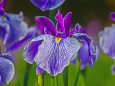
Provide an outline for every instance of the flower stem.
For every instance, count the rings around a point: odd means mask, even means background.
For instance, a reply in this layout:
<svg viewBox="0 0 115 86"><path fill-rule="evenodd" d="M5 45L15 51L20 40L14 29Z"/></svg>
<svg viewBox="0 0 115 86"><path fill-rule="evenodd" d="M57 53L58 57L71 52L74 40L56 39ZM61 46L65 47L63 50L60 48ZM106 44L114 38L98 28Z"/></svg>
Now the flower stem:
<svg viewBox="0 0 115 86"><path fill-rule="evenodd" d="M38 77L38 82L39 86L44 86L44 78L43 80L44 74L39 74Z"/></svg>
<svg viewBox="0 0 115 86"><path fill-rule="evenodd" d="M63 76L64 86L68 86L68 67L66 67L63 72Z"/></svg>
<svg viewBox="0 0 115 86"><path fill-rule="evenodd" d="M77 86L78 84L79 77L80 71L80 62L78 65L78 71L77 72L75 81L74 86Z"/></svg>
<svg viewBox="0 0 115 86"><path fill-rule="evenodd" d="M26 69L24 78L24 82L23 86L27 86L28 83L29 73L31 66L31 65L27 63L26 65Z"/></svg>

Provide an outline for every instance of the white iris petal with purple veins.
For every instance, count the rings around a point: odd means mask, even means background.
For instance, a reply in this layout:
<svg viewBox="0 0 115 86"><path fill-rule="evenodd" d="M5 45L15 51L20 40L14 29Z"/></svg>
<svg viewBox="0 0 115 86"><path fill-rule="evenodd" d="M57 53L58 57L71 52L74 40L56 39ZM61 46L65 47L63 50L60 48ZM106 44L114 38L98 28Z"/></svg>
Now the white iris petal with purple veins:
<svg viewBox="0 0 115 86"><path fill-rule="evenodd" d="M11 56L4 54L0 54L0 86L4 86L4 85L9 83L12 79L14 75L14 69L13 58Z"/></svg>
<svg viewBox="0 0 115 86"><path fill-rule="evenodd" d="M100 46L104 53L108 54L108 56L109 56L114 59L115 59L115 25L114 24L110 27L105 27L105 29L99 33L99 38Z"/></svg>

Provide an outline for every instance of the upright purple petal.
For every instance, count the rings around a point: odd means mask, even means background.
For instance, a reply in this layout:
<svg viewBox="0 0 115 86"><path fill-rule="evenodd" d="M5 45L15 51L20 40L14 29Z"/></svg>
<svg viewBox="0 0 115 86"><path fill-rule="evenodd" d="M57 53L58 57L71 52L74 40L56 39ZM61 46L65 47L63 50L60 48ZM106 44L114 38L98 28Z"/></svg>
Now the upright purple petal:
<svg viewBox="0 0 115 86"><path fill-rule="evenodd" d="M43 11L48 10L54 9L55 8L61 5L64 1L65 0L31 0L32 3Z"/></svg>
<svg viewBox="0 0 115 86"><path fill-rule="evenodd" d="M114 21L115 21L115 12L111 12L110 15L110 19Z"/></svg>
<svg viewBox="0 0 115 86"><path fill-rule="evenodd" d="M4 11L6 3L7 0L1 0L0 3L0 15L4 15Z"/></svg>
<svg viewBox="0 0 115 86"><path fill-rule="evenodd" d="M4 85L9 83L13 77L14 75L14 66L12 62L8 59L0 57L0 73L1 81L0 86L4 86Z"/></svg>
<svg viewBox="0 0 115 86"><path fill-rule="evenodd" d="M79 24L76 24L75 28L72 29L70 33L72 35L80 31L81 27Z"/></svg>
<svg viewBox="0 0 115 86"><path fill-rule="evenodd" d="M72 12L70 12L65 16L64 20L64 24L66 36L69 36L69 32L71 25Z"/></svg>
<svg viewBox="0 0 115 86"><path fill-rule="evenodd" d="M58 32L64 32L64 26L63 17L60 11L58 11L58 14L56 16L57 24L56 28Z"/></svg>
<svg viewBox="0 0 115 86"><path fill-rule="evenodd" d="M42 43L39 47L39 51L37 53L35 57L35 61L40 68L49 73L53 76L56 76L59 72L60 74L67 65L68 67L68 65L72 58L72 56L76 54L80 47L80 46L77 40L76 39L67 37L68 38L62 38L58 44L56 43L55 38L56 37L51 36L49 37L47 37Z"/></svg>
<svg viewBox="0 0 115 86"><path fill-rule="evenodd" d="M56 30L54 25L53 22L46 17L36 17L36 22L39 30L44 34L45 33L44 30L47 29L48 31L47 32L49 31L52 35L56 36ZM47 34L48 33L46 33L46 34Z"/></svg>

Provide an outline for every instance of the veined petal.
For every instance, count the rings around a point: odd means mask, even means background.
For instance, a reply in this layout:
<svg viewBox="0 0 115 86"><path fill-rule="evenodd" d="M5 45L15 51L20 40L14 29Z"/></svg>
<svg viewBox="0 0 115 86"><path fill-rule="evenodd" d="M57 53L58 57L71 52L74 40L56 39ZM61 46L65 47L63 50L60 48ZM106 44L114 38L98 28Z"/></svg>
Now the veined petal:
<svg viewBox="0 0 115 86"><path fill-rule="evenodd" d="M71 25L72 12L70 12L65 16L64 20L64 24L66 36L69 36L69 32Z"/></svg>
<svg viewBox="0 0 115 86"><path fill-rule="evenodd" d="M40 30L44 35L44 32L45 34L44 29L47 29L52 35L56 36L56 30L54 25L53 22L46 17L36 17L36 21L38 28L39 30L40 28ZM46 32L46 34L47 34L47 33Z"/></svg>
<svg viewBox="0 0 115 86"><path fill-rule="evenodd" d="M94 64L96 60L96 46L91 38L86 35L88 34L80 33L75 33L77 34L73 34L74 38L75 38L81 42L86 42L88 46L88 51L89 57L88 58L88 62L90 66Z"/></svg>
<svg viewBox="0 0 115 86"><path fill-rule="evenodd" d="M76 39L67 37L68 38L62 38L58 44L56 43L55 38L56 37L51 36L49 37L46 38L48 39L45 39L39 47L39 50L36 55L34 61L35 59L35 61L40 68L49 73L53 76L55 76L59 73L61 73L66 66L68 66L69 63L72 58L72 56L76 54L80 47L80 46L77 40Z"/></svg>
<svg viewBox="0 0 115 86"><path fill-rule="evenodd" d="M63 17L59 9L58 13L55 18L57 20L57 24L56 28L58 32L64 32L64 26Z"/></svg>
<svg viewBox="0 0 115 86"><path fill-rule="evenodd" d="M14 63L14 59L11 55L5 54L0 54L0 58L4 58L9 60L13 63Z"/></svg>
<svg viewBox="0 0 115 86"><path fill-rule="evenodd" d="M32 64L34 60L34 58L36 54L39 50L38 48L43 41L44 39L45 41L45 37L46 38L51 35L41 35L39 36L38 36L33 39L26 45L24 49L23 56L24 60L29 63Z"/></svg>
<svg viewBox="0 0 115 86"><path fill-rule="evenodd" d="M16 50L17 49L23 44L29 40L33 39L34 37L38 36L39 32L38 34L38 31L36 27L30 27L32 28L28 30L27 34L23 39L19 41L14 43L13 45L6 49L7 52Z"/></svg>
<svg viewBox="0 0 115 86"><path fill-rule="evenodd" d="M99 33L99 40L101 49L105 52L103 53L107 53L111 58L115 59L115 40L114 42L115 37L114 32L115 34L115 27L113 24L112 27L105 27L105 29Z"/></svg>
<svg viewBox="0 0 115 86"><path fill-rule="evenodd" d="M0 86L4 86L2 85L7 84L10 82L14 75L14 65L13 64L10 60L3 58L0 57L0 70L1 82Z"/></svg>
<svg viewBox="0 0 115 86"><path fill-rule="evenodd" d="M65 0L31 0L32 3L43 11L48 10L54 9L55 8L61 5Z"/></svg>
<svg viewBox="0 0 115 86"><path fill-rule="evenodd" d="M4 22L1 22L9 25L9 31L7 35L4 40L4 43L7 48L9 47L14 43L18 41L23 39L27 32L27 25L23 20L23 16L21 12L18 16L18 14L6 14L7 21L6 22L2 21Z"/></svg>

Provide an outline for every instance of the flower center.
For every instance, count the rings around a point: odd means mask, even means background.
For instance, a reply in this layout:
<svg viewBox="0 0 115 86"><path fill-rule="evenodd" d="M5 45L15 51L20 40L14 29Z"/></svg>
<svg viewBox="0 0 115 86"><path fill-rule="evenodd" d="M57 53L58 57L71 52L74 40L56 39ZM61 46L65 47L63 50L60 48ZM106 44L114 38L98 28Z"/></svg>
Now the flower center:
<svg viewBox="0 0 115 86"><path fill-rule="evenodd" d="M59 43L62 38L60 37L56 37L55 40L57 44Z"/></svg>

